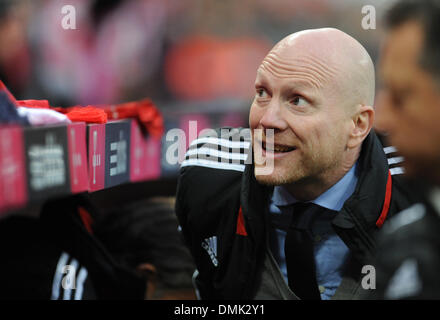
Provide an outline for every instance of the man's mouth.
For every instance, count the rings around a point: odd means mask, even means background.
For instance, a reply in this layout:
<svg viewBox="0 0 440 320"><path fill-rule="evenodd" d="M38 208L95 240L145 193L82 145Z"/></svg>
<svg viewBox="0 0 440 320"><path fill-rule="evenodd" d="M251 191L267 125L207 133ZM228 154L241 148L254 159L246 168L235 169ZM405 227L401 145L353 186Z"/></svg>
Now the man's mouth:
<svg viewBox="0 0 440 320"><path fill-rule="evenodd" d="M296 149L296 147L293 147L279 144L275 144L272 146L270 146L266 145L266 142L262 141L262 147L264 151L275 153L284 153L292 151Z"/></svg>

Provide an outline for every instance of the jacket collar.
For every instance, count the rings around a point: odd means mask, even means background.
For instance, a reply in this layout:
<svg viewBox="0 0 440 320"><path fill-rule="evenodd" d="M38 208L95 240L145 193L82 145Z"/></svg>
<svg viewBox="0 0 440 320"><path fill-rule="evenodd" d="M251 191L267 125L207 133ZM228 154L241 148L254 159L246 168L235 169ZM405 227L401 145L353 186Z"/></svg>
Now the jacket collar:
<svg viewBox="0 0 440 320"><path fill-rule="evenodd" d="M372 130L363 143L358 162L359 168L359 178L354 192L345 203L342 209L332 222L338 228L348 229L360 226L367 230L375 228L384 203L389 170L387 160L380 142L375 133Z"/></svg>
<svg viewBox="0 0 440 320"><path fill-rule="evenodd" d="M374 252L375 242L373 234L377 229L377 222L381 216L382 209L385 205L385 201L387 189L387 183L390 178L389 173L388 163L381 144L373 130L367 137L363 144L359 160L359 179L355 190L353 194L345 203L342 209L337 215L332 222L335 230L339 236L350 249L354 258L360 263L369 259Z"/></svg>

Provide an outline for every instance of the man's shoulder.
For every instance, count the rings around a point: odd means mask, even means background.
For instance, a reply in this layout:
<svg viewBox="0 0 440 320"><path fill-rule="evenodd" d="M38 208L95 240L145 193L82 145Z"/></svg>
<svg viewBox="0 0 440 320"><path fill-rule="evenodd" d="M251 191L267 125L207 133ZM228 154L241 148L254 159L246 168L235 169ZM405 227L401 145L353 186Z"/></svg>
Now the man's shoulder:
<svg viewBox="0 0 440 320"><path fill-rule="evenodd" d="M383 228L382 237L385 241L388 238L393 239L406 237L411 238L416 235L419 234L423 235L426 230L424 229L430 228L433 218L429 212L425 204L419 202L400 212L391 218L388 222Z"/></svg>
<svg viewBox="0 0 440 320"><path fill-rule="evenodd" d="M392 264L397 264L402 261L407 257L412 257L417 260L422 262L431 259L427 256L434 256L439 258L440 246L440 218L437 213L432 211L430 207L424 203L420 202L413 205L394 216L384 226L378 237L378 254L379 258ZM440 267L440 259L438 264Z"/></svg>
<svg viewBox="0 0 440 320"><path fill-rule="evenodd" d="M178 179L178 193L186 203L191 202L193 205L197 203L203 204L214 199L219 199L228 198L239 194L243 173L247 164L252 160L252 150L250 129L225 127L225 128L214 129L202 131L196 139L191 142L184 159L182 163Z"/></svg>
<svg viewBox="0 0 440 320"><path fill-rule="evenodd" d="M440 227L440 217L424 203L417 203L394 216L384 228L379 238L375 266L377 270L378 282L377 298L383 299L428 298L440 298L439 282L437 271L440 266L440 235L438 231Z"/></svg>
<svg viewBox="0 0 440 320"><path fill-rule="evenodd" d="M190 176L199 180L209 180L217 179L224 177L241 175L244 171L245 165L251 162L252 157L251 153L252 151L250 129L244 128L238 128L224 127L224 128L205 130L194 140L190 144L184 159L181 164L180 179Z"/></svg>
<svg viewBox="0 0 440 320"><path fill-rule="evenodd" d="M234 223L234 214L238 212L242 187L243 173L252 148L250 138L250 130L235 128L222 128L202 133L198 138L192 141L187 151L179 173L176 197L176 213L183 231L188 241L194 244L198 249L210 247L211 242L216 243L219 225ZM199 241L203 241L202 247Z"/></svg>

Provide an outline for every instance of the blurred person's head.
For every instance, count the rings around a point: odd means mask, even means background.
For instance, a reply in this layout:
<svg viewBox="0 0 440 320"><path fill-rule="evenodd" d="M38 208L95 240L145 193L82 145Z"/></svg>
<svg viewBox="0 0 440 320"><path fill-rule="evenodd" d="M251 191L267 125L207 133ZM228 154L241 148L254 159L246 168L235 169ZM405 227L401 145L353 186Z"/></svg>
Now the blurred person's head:
<svg viewBox="0 0 440 320"><path fill-rule="evenodd" d="M178 230L178 223L174 211L174 200L170 198L155 198L148 200L143 200L121 207L116 208L107 213L94 224L94 233L102 242L117 261L131 268L144 277L147 282L146 299L195 299L195 293L192 284L192 277L195 267L191 256Z"/></svg>
<svg viewBox="0 0 440 320"><path fill-rule="evenodd" d="M386 23L388 31L382 50L380 65L380 73L383 85L379 94L377 128L388 133L390 141L405 158L404 166L408 175L413 176L423 176L440 183L440 42L438 37L440 33L440 1L428 0L405 0L397 3L391 7L386 16Z"/></svg>
<svg viewBox="0 0 440 320"><path fill-rule="evenodd" d="M256 94L250 110L250 126L253 132L257 129L274 129L274 150L266 149L265 132L261 142L254 138L253 143L254 155L261 154L265 157L274 157L274 171L268 175L256 175L257 180L267 185L285 185L299 200L307 200L316 197L334 184L351 168L358 158L363 140L367 137L373 124L374 112L373 106L375 82L373 64L369 55L362 45L356 40L342 31L331 28L299 31L286 37L277 44L264 59L258 70L255 85Z"/></svg>
<svg viewBox="0 0 440 320"><path fill-rule="evenodd" d="M0 79L6 83L12 92L18 95L22 95L27 88L30 82L31 66L31 54L29 47L27 35L29 19L32 12L32 2L24 0L0 0Z"/></svg>

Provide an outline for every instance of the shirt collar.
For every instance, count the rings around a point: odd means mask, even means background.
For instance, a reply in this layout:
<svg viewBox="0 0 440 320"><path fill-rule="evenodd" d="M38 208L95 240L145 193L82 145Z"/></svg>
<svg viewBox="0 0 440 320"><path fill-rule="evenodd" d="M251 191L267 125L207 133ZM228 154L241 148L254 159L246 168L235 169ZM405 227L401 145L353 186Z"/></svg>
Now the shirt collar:
<svg viewBox="0 0 440 320"><path fill-rule="evenodd" d="M356 171L357 163L355 164L339 181L326 191L311 202L331 210L337 211L341 210L345 202L354 192L358 178ZM272 198L273 205L279 206L287 206L298 202L298 200L290 194L284 186L275 186Z"/></svg>

